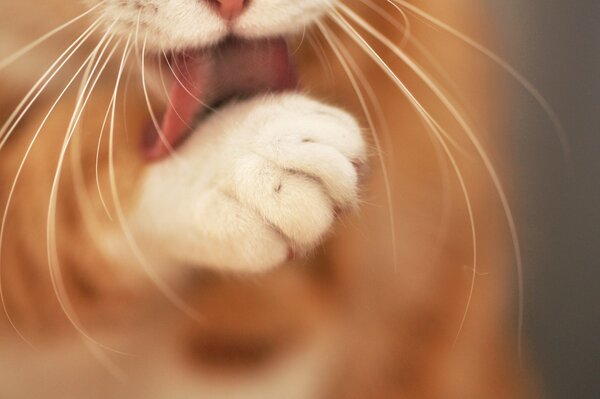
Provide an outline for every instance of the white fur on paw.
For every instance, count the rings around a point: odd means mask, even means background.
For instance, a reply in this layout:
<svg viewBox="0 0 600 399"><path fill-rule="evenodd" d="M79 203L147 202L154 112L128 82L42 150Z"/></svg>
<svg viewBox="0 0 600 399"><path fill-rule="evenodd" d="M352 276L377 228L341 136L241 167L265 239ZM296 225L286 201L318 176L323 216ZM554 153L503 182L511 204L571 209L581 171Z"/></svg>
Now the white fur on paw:
<svg viewBox="0 0 600 399"><path fill-rule="evenodd" d="M337 210L356 206L358 198L358 179L356 166L366 161L366 148L358 126L350 115L336 108L327 106L298 94L287 94L257 98L226 106L208 118L178 151L178 156L152 165L145 176L138 204L131 218L137 238L145 252L161 262L177 262L229 270L250 271L264 270L284 262L291 251L302 253L315 247L331 229Z"/></svg>

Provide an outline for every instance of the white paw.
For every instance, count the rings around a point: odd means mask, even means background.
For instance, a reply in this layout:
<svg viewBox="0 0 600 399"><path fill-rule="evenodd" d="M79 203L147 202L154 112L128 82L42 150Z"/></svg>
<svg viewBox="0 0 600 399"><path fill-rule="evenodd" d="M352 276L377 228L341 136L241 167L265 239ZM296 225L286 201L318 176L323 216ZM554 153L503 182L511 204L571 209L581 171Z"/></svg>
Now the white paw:
<svg viewBox="0 0 600 399"><path fill-rule="evenodd" d="M298 94L287 94L257 98L226 106L206 120L178 151L179 156L151 165L143 181L138 204L131 218L131 224L142 249L155 260L168 263L176 262L227 270L250 271L265 270L284 262L291 252L303 253L315 247L329 231L339 210L355 207L358 201L357 166L366 161L366 149L359 127L352 117L339 109L324 105Z"/></svg>

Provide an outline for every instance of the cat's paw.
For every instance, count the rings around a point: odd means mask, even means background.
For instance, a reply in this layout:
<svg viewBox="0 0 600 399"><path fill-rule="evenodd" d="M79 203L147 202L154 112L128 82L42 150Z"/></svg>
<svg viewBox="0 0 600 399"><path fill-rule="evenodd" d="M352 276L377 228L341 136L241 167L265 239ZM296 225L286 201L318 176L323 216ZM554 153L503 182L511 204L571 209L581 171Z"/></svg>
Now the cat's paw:
<svg viewBox="0 0 600 399"><path fill-rule="evenodd" d="M298 94L288 94L258 98L228 105L208 118L178 151L176 156L150 166L143 182L138 204L131 218L137 238L153 259L170 263L176 262L229 270L251 271L264 270L284 262L291 253L303 254L315 247L329 231L339 211L355 207L358 200L358 167L366 162L366 147L359 128L353 117L343 111L320 103Z"/></svg>

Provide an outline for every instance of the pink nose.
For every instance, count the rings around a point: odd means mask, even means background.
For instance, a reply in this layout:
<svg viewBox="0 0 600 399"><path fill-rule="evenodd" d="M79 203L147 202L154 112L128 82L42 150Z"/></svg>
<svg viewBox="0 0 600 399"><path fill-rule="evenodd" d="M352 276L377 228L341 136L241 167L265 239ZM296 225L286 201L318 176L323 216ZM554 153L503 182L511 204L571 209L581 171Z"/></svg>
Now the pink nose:
<svg viewBox="0 0 600 399"><path fill-rule="evenodd" d="M217 8L221 17L229 21L236 19L243 11L246 4L248 0L210 0Z"/></svg>

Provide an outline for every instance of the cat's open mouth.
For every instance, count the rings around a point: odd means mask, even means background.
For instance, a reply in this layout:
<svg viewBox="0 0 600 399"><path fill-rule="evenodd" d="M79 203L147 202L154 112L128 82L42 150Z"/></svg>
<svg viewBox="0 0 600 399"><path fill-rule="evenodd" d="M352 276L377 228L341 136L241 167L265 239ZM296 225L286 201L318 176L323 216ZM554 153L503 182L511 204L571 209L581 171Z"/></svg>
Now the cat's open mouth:
<svg viewBox="0 0 600 399"><path fill-rule="evenodd" d="M295 89L298 84L296 69L286 42L283 38L278 38L255 40L243 40L230 38L211 48L175 54L168 59L168 66L173 75L173 81L170 89L167 107L162 119L158 121L160 132L154 128L144 136L144 152L148 159L159 159L169 154L192 130L195 125L209 112L231 99L247 97L266 92L277 92Z"/></svg>

